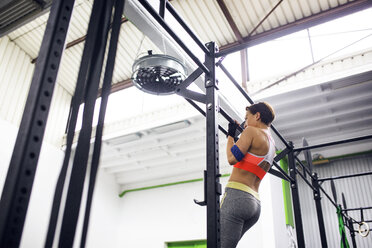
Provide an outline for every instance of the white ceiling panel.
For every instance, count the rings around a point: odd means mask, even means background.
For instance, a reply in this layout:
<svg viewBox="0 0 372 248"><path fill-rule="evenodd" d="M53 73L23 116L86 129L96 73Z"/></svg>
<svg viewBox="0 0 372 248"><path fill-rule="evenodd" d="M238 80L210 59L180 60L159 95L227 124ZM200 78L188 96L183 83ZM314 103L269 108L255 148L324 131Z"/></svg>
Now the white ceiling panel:
<svg viewBox="0 0 372 248"><path fill-rule="evenodd" d="M357 1L335 0L294 0L282 1L274 11L273 9L280 1L268 0L261 1L257 0L241 0L223 1L243 39L247 39L250 34L253 36L298 22L305 18L329 11L331 13L339 9L355 9L359 6L369 6L368 2L361 0ZM203 43L215 41L221 48L236 45L238 40L231 25L217 1L213 0L172 0L170 2ZM89 21L93 1L79 0L75 4L66 43L68 46L63 57L64 62L59 74L59 84L72 94L76 80L80 59ZM131 79L132 65L136 58L148 50L154 50L154 53L161 53L159 48L154 45L148 38L143 39L143 33L128 21L122 25L113 79L113 84ZM8 34L8 37L34 59L37 58L49 13L47 13ZM262 23L258 25L269 13L271 13Z"/></svg>

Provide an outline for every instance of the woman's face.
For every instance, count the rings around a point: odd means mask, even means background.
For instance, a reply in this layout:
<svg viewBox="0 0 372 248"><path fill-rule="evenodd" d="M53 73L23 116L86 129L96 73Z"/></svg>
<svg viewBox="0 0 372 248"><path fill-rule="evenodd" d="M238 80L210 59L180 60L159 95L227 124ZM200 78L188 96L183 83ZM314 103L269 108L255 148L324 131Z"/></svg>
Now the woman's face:
<svg viewBox="0 0 372 248"><path fill-rule="evenodd" d="M246 111L245 121L244 128L248 127L249 126L256 126L257 122L259 118L259 114L261 113L257 112L257 113L253 115L250 111Z"/></svg>

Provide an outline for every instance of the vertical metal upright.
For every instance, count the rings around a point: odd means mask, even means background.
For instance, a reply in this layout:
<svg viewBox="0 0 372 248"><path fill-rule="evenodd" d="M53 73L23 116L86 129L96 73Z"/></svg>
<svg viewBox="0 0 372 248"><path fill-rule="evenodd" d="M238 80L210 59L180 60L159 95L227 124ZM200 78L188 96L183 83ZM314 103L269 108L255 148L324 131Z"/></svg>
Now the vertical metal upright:
<svg viewBox="0 0 372 248"><path fill-rule="evenodd" d="M87 77L82 81L85 81L85 104L82 119L82 127L79 133L75 154L72 165L63 213L59 239L58 244L59 247L73 247L77 223L79 218L80 210L84 188L86 173L88 167L89 153L91 145L90 143L92 132L92 124L94 113L94 108L96 101L104 59L113 5L114 0L99 1L101 0L94 0L88 28L87 37L84 49L83 55L88 57L88 64ZM85 61L84 57L81 61ZM88 52L85 50L91 50ZM85 65L81 65L81 68ZM95 156L100 154L95 154Z"/></svg>
<svg viewBox="0 0 372 248"><path fill-rule="evenodd" d="M290 175L293 180L291 184L291 192L293 205L295 224L296 233L297 239L297 243L299 248L303 248L305 247L305 243L304 236L302 219L301 212L299 196L298 189L298 185L296 175L296 168L294 156L294 152L292 149L288 154L288 163ZM293 147L293 143L289 142L289 146Z"/></svg>
<svg viewBox="0 0 372 248"><path fill-rule="evenodd" d="M352 220L350 219L352 218L348 218L347 220L347 224L346 224L349 230L350 234L352 240L353 248L357 248L357 246L355 238L355 234Z"/></svg>
<svg viewBox="0 0 372 248"><path fill-rule="evenodd" d="M206 149L207 155L207 174L206 178L207 182L206 200L207 204L207 248L220 248L220 201L219 197L221 194L221 185L219 181L220 174L219 173L219 148L218 125L217 118L219 110L216 79L215 74L215 53L217 48L214 42L206 43L206 45L210 53L205 55L205 64L210 73L205 75L206 99L206 133L207 145Z"/></svg>
<svg viewBox="0 0 372 248"><path fill-rule="evenodd" d="M29 92L10 163L0 203L0 247L18 247L20 243L32 188L37 167L38 161L47 121L58 70L63 51L72 11L75 0L57 0L53 2L40 50L33 75Z"/></svg>
<svg viewBox="0 0 372 248"><path fill-rule="evenodd" d="M314 198L316 207L317 214L318 224L321 240L322 248L326 248L328 247L327 243L326 234L322 209L321 202L320 190L320 186L318 181L318 177L317 173L313 173L312 178L312 184L316 190L317 191L313 191Z"/></svg>

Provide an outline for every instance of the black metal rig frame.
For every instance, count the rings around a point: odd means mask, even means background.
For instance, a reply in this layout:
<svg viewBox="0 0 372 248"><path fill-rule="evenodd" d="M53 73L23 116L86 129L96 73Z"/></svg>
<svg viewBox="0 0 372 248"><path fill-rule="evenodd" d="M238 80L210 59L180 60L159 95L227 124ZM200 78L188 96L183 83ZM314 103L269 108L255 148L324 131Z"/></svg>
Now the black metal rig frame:
<svg viewBox="0 0 372 248"><path fill-rule="evenodd" d="M298 174L304 181L307 184L312 188L314 197L317 215L320 236L322 247L328 247L321 203L321 191L325 195L336 208L341 208L344 222L350 233L352 239L353 247L357 247L355 239L355 231L353 227L353 223L359 223L363 221L368 222L372 222L369 220L365 221L363 218L363 210L372 209L372 207L364 207L352 209L347 209L346 202L343 193L342 194L343 206L337 203L337 198L336 189L333 181L335 180L354 177L372 175L372 172L368 172L334 177L322 178L318 178L317 173L312 171L312 167L306 166L296 157L302 152L308 152L312 149L319 148L365 140L372 139L372 135L368 135L366 136L358 137L349 139L325 143L309 146L305 146L300 148L296 148L290 151L288 155L290 172L294 174ZM320 185L325 181L331 181L331 185L334 201ZM347 211L355 211L357 210L361 211L361 221L355 221L354 219L347 215ZM302 169L302 172L296 168L296 161ZM344 234L341 238L344 243L346 243L346 237ZM311 183L306 179L307 174L311 178ZM296 217L296 212L300 211L295 209L295 202L294 205L295 219ZM312 162L307 160L308 165Z"/></svg>
<svg viewBox="0 0 372 248"><path fill-rule="evenodd" d="M112 29L102 91L102 100L93 153L84 222L81 247L85 246L92 197L100 153L103 124L107 100L110 90L122 13L125 0L110 0L106 1L94 1L85 45L68 123L66 152L60 175L57 183L45 247L50 247L55 243L55 233L63 189L71 154L71 147L80 103L85 102L82 128L79 136L75 155L73 161L58 243L58 247L71 247L74 240L88 160L94 105L97 94L109 29ZM57 74L72 11L74 0L55 0L53 3L34 73L25 109L13 152L0 204L0 247L19 247L36 169ZM234 120L219 106L218 95L218 84L215 73L216 66L220 68L249 102L253 104L252 100L222 64L222 59L215 63L216 58L226 56L225 52L220 54L214 42L203 44L187 25L167 0L160 0L159 11L155 10L146 0L138 0L142 5L195 63L198 67L175 92L182 96L202 114L206 116L207 138L207 153L206 170L204 171L205 199L195 203L207 206L207 248L220 248L219 199L222 190L220 185L218 130L226 134L226 130L218 125L217 117L220 112L229 122ZM298 247L305 247L296 175L304 176L295 168L295 160L299 161L295 153L312 147L294 149L293 144L285 140L272 125L272 129L286 147L275 159L274 164L275 169L270 169L269 173L288 181L291 185ZM166 9L174 17L205 54L205 61L201 62L188 48L164 20ZM324 223L321 211L319 184L316 175L311 175L312 183L307 182L314 191L321 233L322 244L326 245ZM206 94L191 91L185 88L204 73ZM288 154L289 160L289 175L276 163ZM205 103L205 111L197 105L194 101ZM114 17L110 16L114 7Z"/></svg>

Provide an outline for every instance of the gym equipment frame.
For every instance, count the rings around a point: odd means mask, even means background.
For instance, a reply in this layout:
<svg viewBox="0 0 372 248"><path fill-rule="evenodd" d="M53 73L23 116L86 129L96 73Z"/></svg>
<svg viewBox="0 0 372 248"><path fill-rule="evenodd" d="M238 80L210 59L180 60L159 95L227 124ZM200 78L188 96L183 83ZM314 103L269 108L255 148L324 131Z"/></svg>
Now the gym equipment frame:
<svg viewBox="0 0 372 248"><path fill-rule="evenodd" d="M112 28L107 62L102 90L102 101L98 126L95 136L94 148L88 190L81 247L85 246L91 201L99 159L103 124L107 100L110 91L121 17L125 0L108 0L106 1L94 1L81 63L67 129L67 145L63 164L56 188L46 242L47 248L54 244L56 224L60 210L62 192L67 174L71 153L71 149L80 103L85 102L82 127L78 140L68 187L58 246L70 248L73 244L88 161L94 106L97 95L109 29ZM31 86L13 152L0 204L0 247L19 247L29 201L51 101L73 7L75 0L55 0L52 5L46 29L32 80ZM221 190L219 167L218 130L226 134L226 130L218 125L217 118L219 113L229 121L233 120L219 104L218 87L215 72L216 67L220 68L228 77L250 104L254 104L252 100L222 64L222 58L215 64L215 59L228 53L219 53L214 41L204 45L191 30L168 1L160 0L159 14L146 0L138 0L144 8L172 38L198 67L176 90L176 93L183 97L202 114L206 117L207 154L206 169L204 173L204 186L205 197L203 201L195 201L196 203L207 207L207 248L220 248L219 206ZM326 246L324 224L320 202L320 182L327 179L319 179L305 168L305 177L295 167L295 160L299 161L295 153L308 149L335 144L323 144L316 146L295 149L292 143L285 140L276 129L272 126L274 132L284 144L286 148L275 158L274 167L268 172L290 182L294 209L295 224L298 246L305 247L300 205L296 175L300 175L314 191L322 242ZM204 62L200 61L164 20L165 10L175 18L204 54ZM205 95L185 89L195 80L204 73ZM287 154L289 159L289 175L276 163ZM197 105L194 101L205 103L205 111ZM112 27L109 27L113 8L115 10ZM305 179L306 172L311 176L312 184ZM357 137L358 141L372 136Z"/></svg>

